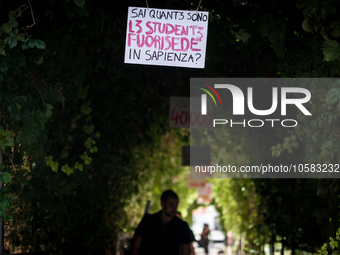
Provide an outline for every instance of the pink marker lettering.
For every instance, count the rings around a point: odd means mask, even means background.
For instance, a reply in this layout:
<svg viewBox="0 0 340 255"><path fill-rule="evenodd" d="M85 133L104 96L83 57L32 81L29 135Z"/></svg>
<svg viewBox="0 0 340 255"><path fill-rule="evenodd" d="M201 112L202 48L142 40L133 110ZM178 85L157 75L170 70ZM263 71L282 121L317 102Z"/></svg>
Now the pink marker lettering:
<svg viewBox="0 0 340 255"><path fill-rule="evenodd" d="M187 51L189 48L190 43L188 39L184 37L182 37L181 40L181 47L182 51ZM186 46L184 48L184 42L186 42Z"/></svg>
<svg viewBox="0 0 340 255"><path fill-rule="evenodd" d="M171 43L170 39L171 37L170 36L166 36L165 39L168 44L168 47L163 50L167 50L171 48Z"/></svg>
<svg viewBox="0 0 340 255"><path fill-rule="evenodd" d="M162 48L160 40L160 36L156 35L155 34L154 43L154 47L157 48L157 43L158 45L158 49L161 50Z"/></svg>
<svg viewBox="0 0 340 255"><path fill-rule="evenodd" d="M192 38L191 37L191 42L190 49L193 51L201 51L201 49L193 48L193 46L198 44L197 41L202 41L200 39Z"/></svg>
<svg viewBox="0 0 340 255"><path fill-rule="evenodd" d="M174 26L168 23L166 25L166 34L170 34L174 32L175 29ZM172 30L169 30L169 26L171 29Z"/></svg>
<svg viewBox="0 0 340 255"><path fill-rule="evenodd" d="M143 29L142 28L140 25L141 22L142 24L142 20L136 20L136 26L140 29L135 33L141 33Z"/></svg>
<svg viewBox="0 0 340 255"><path fill-rule="evenodd" d="M149 29L150 30L145 33L148 34L148 35L153 33L154 32L153 29L150 24L152 22L149 21L145 23L147 24L146 25Z"/></svg>
<svg viewBox="0 0 340 255"><path fill-rule="evenodd" d="M176 43L175 40L179 40L181 38L176 37L172 37L172 50L175 51L179 51L182 49L175 49L175 45L178 45L180 43Z"/></svg>
<svg viewBox="0 0 340 255"><path fill-rule="evenodd" d="M129 24L129 32L134 33L134 31L132 29L132 22L130 19Z"/></svg>
<svg viewBox="0 0 340 255"><path fill-rule="evenodd" d="M139 48L143 47L144 43L144 39L145 35L143 33L142 38L140 41L140 36L138 33L137 38L137 45Z"/></svg>
<svg viewBox="0 0 340 255"><path fill-rule="evenodd" d="M131 37L137 35L133 33L129 33L128 36L128 45L130 48L131 44L131 40L135 40L137 39Z"/></svg>
<svg viewBox="0 0 340 255"><path fill-rule="evenodd" d="M152 36L147 36L145 41L145 45L148 47L152 47L154 40ZM150 38L151 40L152 41L149 40Z"/></svg>
<svg viewBox="0 0 340 255"><path fill-rule="evenodd" d="M198 27L198 29L197 34L198 32L201 36L198 38L202 38L203 36L203 35L200 31L204 30L203 29L203 27Z"/></svg>
<svg viewBox="0 0 340 255"><path fill-rule="evenodd" d="M192 28L192 34L195 35L195 28L199 27L195 25L189 27Z"/></svg>
<svg viewBox="0 0 340 255"><path fill-rule="evenodd" d="M181 27L181 25L175 25L175 35L182 35L180 31Z"/></svg>

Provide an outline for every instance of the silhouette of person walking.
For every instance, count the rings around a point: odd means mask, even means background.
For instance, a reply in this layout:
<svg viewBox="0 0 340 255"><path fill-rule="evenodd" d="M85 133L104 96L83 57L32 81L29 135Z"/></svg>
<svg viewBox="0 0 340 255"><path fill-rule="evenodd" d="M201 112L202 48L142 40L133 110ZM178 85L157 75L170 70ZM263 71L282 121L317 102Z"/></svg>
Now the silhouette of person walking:
<svg viewBox="0 0 340 255"><path fill-rule="evenodd" d="M201 242L202 246L204 249L206 254L210 253L208 251L208 249L209 241L208 236L210 233L209 225L208 224L204 224L204 226L203 230L201 234Z"/></svg>
<svg viewBox="0 0 340 255"><path fill-rule="evenodd" d="M175 216L179 201L177 194L171 190L165 190L161 196L161 204L162 210L153 214L146 214L139 224L135 232L134 242L132 247L132 251L131 255L179 255L179 248L182 244L182 255L190 255L190 245L191 241L190 234L190 230L187 223Z"/></svg>

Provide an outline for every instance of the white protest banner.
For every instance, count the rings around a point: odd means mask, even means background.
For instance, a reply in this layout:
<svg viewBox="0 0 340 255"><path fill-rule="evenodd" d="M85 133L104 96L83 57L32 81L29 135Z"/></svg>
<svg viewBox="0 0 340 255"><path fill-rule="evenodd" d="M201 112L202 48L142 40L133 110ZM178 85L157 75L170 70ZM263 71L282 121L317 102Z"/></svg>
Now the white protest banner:
<svg viewBox="0 0 340 255"><path fill-rule="evenodd" d="M125 51L125 63L166 66L173 66L195 68L204 68L205 64L206 43L207 39L208 19L209 12L159 9L149 8L129 7L128 12L128 16Z"/></svg>
<svg viewBox="0 0 340 255"><path fill-rule="evenodd" d="M193 107L193 104L201 105L201 100L198 98L180 97L170 97L170 118L169 122L171 127L178 128L211 128L212 124L211 111L212 107L209 106L207 115L202 115L198 107Z"/></svg>

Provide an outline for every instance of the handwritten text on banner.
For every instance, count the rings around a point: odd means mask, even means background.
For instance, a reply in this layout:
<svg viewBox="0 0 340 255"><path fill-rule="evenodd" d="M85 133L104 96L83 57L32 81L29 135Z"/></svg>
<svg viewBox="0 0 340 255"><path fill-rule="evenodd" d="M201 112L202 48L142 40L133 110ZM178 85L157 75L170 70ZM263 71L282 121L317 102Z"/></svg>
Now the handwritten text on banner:
<svg viewBox="0 0 340 255"><path fill-rule="evenodd" d="M129 7L126 38L125 59L125 63L168 66L174 66L196 68L204 68L208 25L208 12L185 11L147 8Z"/></svg>

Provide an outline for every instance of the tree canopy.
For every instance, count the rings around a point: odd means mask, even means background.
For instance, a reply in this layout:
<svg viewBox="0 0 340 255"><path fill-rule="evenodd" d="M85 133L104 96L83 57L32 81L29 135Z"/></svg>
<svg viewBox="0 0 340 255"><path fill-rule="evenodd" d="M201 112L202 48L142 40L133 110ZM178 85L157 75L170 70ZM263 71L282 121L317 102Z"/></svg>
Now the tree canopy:
<svg viewBox="0 0 340 255"><path fill-rule="evenodd" d="M175 189L189 197L190 193L184 186L187 170L179 167L179 147L189 143L187 131L169 130L169 96L189 96L189 77L307 77L311 78L338 77L340 68L339 51L340 22L338 18L339 2L335 0L321 0L205 1L200 6L200 10L209 11L209 21L206 66L204 70L155 66L132 65L123 63L128 6L141 6L138 1L116 2L81 0L42 1L0 1L0 147L4 155L0 180L7 185L1 189L0 212L8 222L6 230L8 240L15 246L30 250L46 249L52 252L75 249L82 250L84 254L103 254L104 249L113 249L113 245L120 228L132 228L138 221L133 214L140 215L147 196L155 205L162 189L175 183ZM232 180L228 185L221 183L215 191L222 195L225 189L235 190L233 208L249 221L238 227L245 231L267 235L269 230L288 240L285 245L311 251L322 244L322 239L334 234L338 226L339 180L321 180ZM249 136L236 153L242 158L250 150L266 151L262 158L266 160L273 156L294 157L305 163L339 163L340 149L339 128L340 84L312 84L308 88L313 96L308 108L314 116L310 118L298 114L299 126L290 133L270 134L278 139L272 144L260 144L255 136ZM195 9L199 3L189 1L149 2L149 7L186 10ZM241 142L244 132L233 134L233 144ZM219 199L221 207L230 200ZM252 239L254 246L263 241ZM249 203L239 201L247 197Z"/></svg>

